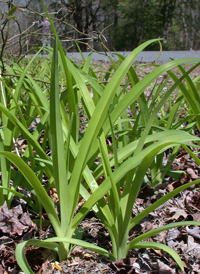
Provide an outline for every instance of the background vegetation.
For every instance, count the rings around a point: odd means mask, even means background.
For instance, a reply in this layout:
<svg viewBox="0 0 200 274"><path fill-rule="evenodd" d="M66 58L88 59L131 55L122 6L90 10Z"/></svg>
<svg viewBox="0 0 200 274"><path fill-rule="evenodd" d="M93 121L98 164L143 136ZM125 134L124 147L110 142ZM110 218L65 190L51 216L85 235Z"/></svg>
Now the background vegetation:
<svg viewBox="0 0 200 274"><path fill-rule="evenodd" d="M64 48L72 51L77 50L74 40L78 41L82 51L88 51L88 46L102 51L101 41L111 50L132 50L145 41L159 37L164 38L163 45L163 50L188 50L191 48L198 51L200 44L200 2L197 0L186 1L182 0L98 0L94 1L90 0L44 0L45 4L52 18L58 34ZM0 0L0 9L1 13L0 22L1 28L0 43L9 42L9 49L13 51L12 53L18 54L19 49L25 51L29 50L33 46L37 46L40 37L38 34L37 26L34 22L42 19L44 14L40 0L15 0L10 1ZM147 49L154 50L158 50L158 45L153 44ZM14 11L10 11L15 5L17 9ZM20 37L21 40L15 39Z"/></svg>

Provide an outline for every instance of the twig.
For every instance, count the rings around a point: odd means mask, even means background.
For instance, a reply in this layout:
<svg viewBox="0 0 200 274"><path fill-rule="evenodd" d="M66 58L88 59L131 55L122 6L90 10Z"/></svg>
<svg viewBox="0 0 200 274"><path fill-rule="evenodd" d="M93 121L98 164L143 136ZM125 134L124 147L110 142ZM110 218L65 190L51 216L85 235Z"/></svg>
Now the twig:
<svg viewBox="0 0 200 274"><path fill-rule="evenodd" d="M93 262L93 263L83 269L76 273L79 274L85 272L87 269L92 268L90 267L96 264L96 262Z"/></svg>

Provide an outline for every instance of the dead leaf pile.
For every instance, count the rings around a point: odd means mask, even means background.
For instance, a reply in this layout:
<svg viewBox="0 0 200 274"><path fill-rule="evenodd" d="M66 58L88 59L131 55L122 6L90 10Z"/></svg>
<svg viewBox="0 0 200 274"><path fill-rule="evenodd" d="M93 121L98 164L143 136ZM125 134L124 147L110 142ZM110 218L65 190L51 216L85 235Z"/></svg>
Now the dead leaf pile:
<svg viewBox="0 0 200 274"><path fill-rule="evenodd" d="M8 273L19 273L19 270L17 270L17 265L15 257L15 249L17 242L30 239L33 235L33 232L37 230L37 227L34 225L27 212L23 212L21 205L16 206L9 210L5 201L3 205L0 209L0 263L1 261L0 269L0 273L7 273L3 271L8 271Z"/></svg>

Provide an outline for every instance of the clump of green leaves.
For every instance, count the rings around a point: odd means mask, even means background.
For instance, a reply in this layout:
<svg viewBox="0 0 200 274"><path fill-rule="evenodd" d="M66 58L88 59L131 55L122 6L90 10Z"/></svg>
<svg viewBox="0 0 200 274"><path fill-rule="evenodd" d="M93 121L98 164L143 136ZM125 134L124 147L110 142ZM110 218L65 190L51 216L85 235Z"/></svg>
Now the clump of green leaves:
<svg viewBox="0 0 200 274"><path fill-rule="evenodd" d="M44 94L41 86L27 72L29 64L21 75L11 100L13 104L11 109L7 109L4 105L0 103L0 109L10 125L12 130L9 134L10 151L6 150L4 146L7 135L6 130L2 128L1 154L4 160L9 161L18 168L12 190L15 194L18 185L26 186L35 196L35 202L27 201L36 210L44 208L55 231L56 237L44 240L32 239L19 244L16 249L16 257L19 265L25 273L33 273L24 255L24 249L26 245L37 245L57 251L60 262L70 255L70 244L78 245L92 250L113 260L118 260L126 257L129 250L136 248L149 248L162 249L170 254L183 271L183 264L178 255L170 248L162 244L142 241L164 230L183 225L200 225L200 222L183 222L173 223L153 230L139 236L128 243L129 231L147 215L186 188L194 184L198 184L200 180L183 185L161 198L132 219L132 209L146 174L149 168L155 168L155 157L160 170L163 152L172 147L176 150L182 145L200 165L200 161L188 147L196 146L200 139L186 131L180 130L178 126L173 127L176 120L176 108L172 106L173 114L164 115L165 126L157 125L158 119L164 105L174 90L180 89L180 99L175 102L179 106L182 99L190 105L192 117L199 127L199 111L197 103L193 105L194 98L198 97L195 83L190 79L189 74L199 63L199 59L188 59L174 60L166 64L158 66L150 73L140 80L132 64L139 53L149 45L159 39L149 40L137 48L126 58L119 56L120 66L114 63L104 76L105 82L98 82L98 78L90 67L91 55L84 62L82 69L75 65L65 54L52 24L55 37L54 51L52 59L50 83L50 94ZM104 249L81 240L74 238L79 224L92 209L104 224L110 235L112 243L112 254ZM152 92L153 103L149 103L145 96L145 89L156 81L165 71L175 81L162 97L162 85L158 86L154 97ZM12 140L13 134L16 139L20 132L27 140L28 146L21 158L12 151ZM56 188L60 206L60 213L59 218L54 205L48 194L48 189L52 186ZM40 118L34 133L30 133L28 129L31 119L26 120L22 114L19 119L15 116L24 110L28 117ZM87 124L83 137L79 133L80 124L79 117L80 106L87 117ZM19 91L23 84L28 95L23 108L18 108L19 96ZM75 214L80 195L87 201L75 216ZM169 70L178 66L183 75L179 79ZM65 78L66 88L62 89L59 85L60 75L59 68ZM180 65L189 62L194 65L187 73ZM44 187L41 180L44 173L48 178L48 184ZM48 140L52 155L48 156L45 151ZM106 178L100 186L96 183L98 179L102 175ZM38 142L42 131L45 131L42 146ZM112 146L108 147L106 141L108 137L112 140ZM10 169L3 168L2 173L10 173ZM1 188L9 192L8 183ZM100 159L98 165L94 164L96 158ZM26 164L31 160L31 167ZM4 80L4 88L8 89ZM107 194L107 202L103 198ZM92 89L93 97L89 94ZM186 83L181 82L185 79Z"/></svg>

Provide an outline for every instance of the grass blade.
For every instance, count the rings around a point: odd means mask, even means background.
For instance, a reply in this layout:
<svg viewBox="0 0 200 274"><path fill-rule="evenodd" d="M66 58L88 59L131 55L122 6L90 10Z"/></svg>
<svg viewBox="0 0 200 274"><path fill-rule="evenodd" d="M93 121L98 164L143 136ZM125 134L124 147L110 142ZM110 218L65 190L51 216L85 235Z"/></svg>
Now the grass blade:
<svg viewBox="0 0 200 274"><path fill-rule="evenodd" d="M53 164L53 168L55 184L57 191L60 203L61 220L63 231L66 230L70 222L70 213L71 213L69 200L68 195L68 186L66 168L66 156L64 153L65 149L64 148L62 125L60 109L59 87L58 64L58 51L57 38L55 37L54 51L53 55L52 66L51 78L50 99L50 135L52 154Z"/></svg>
<svg viewBox="0 0 200 274"><path fill-rule="evenodd" d="M150 248L162 250L166 252L167 253L172 256L172 257L176 262L182 271L184 271L184 267L181 259L177 253L171 248L165 245L165 244L150 242L141 242L137 243L134 247L135 248Z"/></svg>

